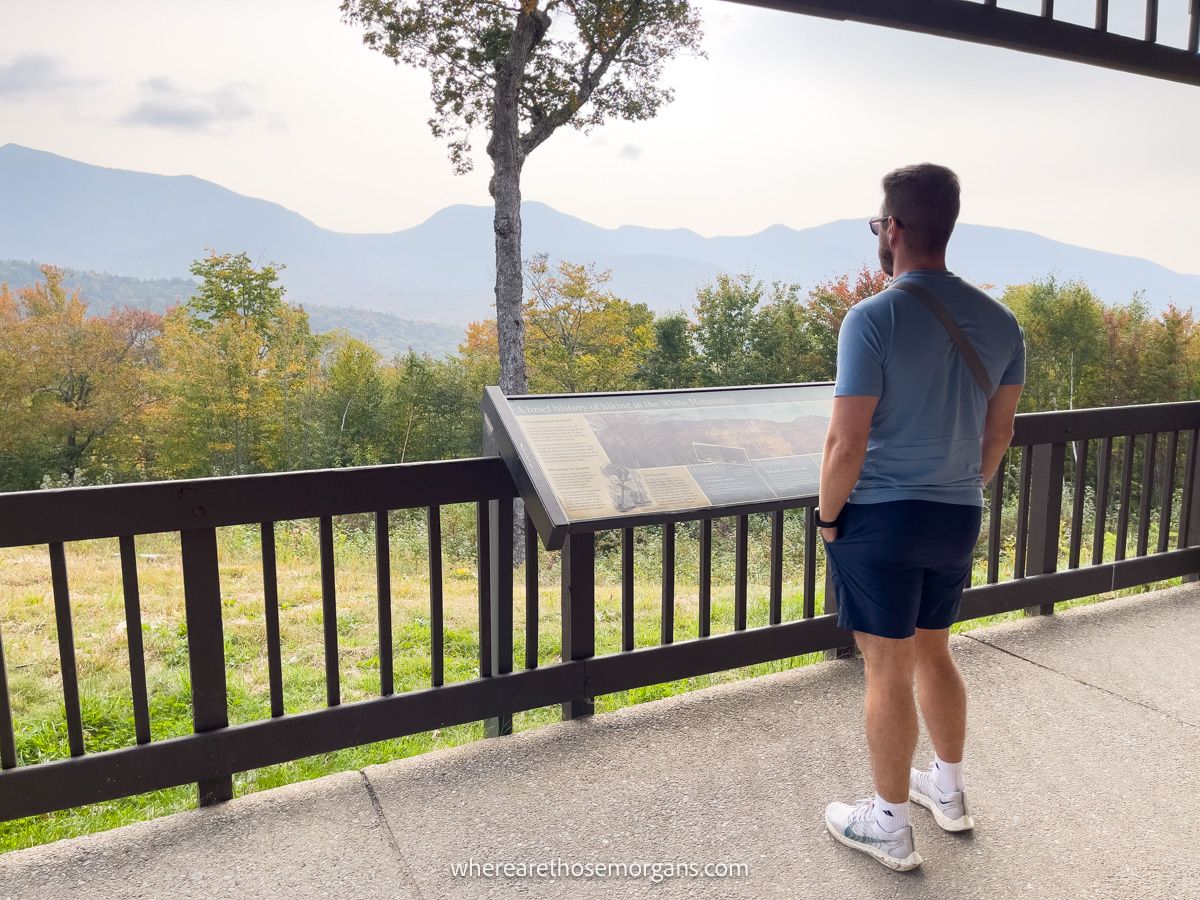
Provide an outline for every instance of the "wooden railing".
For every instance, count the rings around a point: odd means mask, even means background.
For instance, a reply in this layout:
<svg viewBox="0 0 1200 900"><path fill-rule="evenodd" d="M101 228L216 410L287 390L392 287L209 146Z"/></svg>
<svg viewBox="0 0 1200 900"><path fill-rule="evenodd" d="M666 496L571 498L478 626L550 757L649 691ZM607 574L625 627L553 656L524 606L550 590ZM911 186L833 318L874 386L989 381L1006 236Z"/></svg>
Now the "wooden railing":
<svg viewBox="0 0 1200 900"><path fill-rule="evenodd" d="M232 774L336 750L483 719L489 736L508 733L515 712L561 703L564 717L588 715L598 695L819 651L845 655L851 636L837 628L831 591L816 610L819 558L812 497L770 513L768 623L747 628L749 516L735 516L733 631L712 634L713 519L696 515L699 553L697 638L674 642L676 523L662 526L661 642L634 650L634 528L621 531L621 652L595 656L596 535L571 534L561 552L561 662L538 666L538 545L530 527L525 543L525 660L514 673L513 481L497 457L455 461L34 492L0 495L0 547L46 545L52 586L70 758L19 766L0 633L0 819L9 819L196 782L202 804L231 798ZM1200 402L1019 416L1009 459L989 489L990 510L980 548L986 555L987 582L965 592L961 619L1020 609L1046 615L1061 601L1200 572L1200 480L1196 479ZM82 724L65 543L98 538L118 538L124 595L136 744L89 754ZM194 734L151 741L134 536L161 532L180 534ZM304 518L318 519L327 707L311 712L284 715L275 540L275 523ZM260 532L270 719L229 725L217 527L256 524ZM374 514L378 605L379 698L343 704L339 676L333 516ZM391 574L388 511L425 508L429 551L430 686L397 695L392 670ZM477 504L479 677L466 683L444 684L441 510L458 502ZM790 552L803 557L800 618L783 621L783 563ZM802 547L786 546L785 515L803 516ZM1110 559L1103 542L1114 514L1117 542ZM1096 522L1085 529L1089 496ZM1070 513L1064 508L1064 486L1070 487ZM1083 557L1085 536L1094 544Z"/></svg>

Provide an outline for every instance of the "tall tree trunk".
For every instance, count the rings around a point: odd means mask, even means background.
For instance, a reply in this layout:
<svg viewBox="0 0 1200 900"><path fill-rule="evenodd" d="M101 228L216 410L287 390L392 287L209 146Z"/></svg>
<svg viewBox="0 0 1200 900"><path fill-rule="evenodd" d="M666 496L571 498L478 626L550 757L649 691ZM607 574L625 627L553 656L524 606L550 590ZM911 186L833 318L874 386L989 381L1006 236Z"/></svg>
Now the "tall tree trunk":
<svg viewBox="0 0 1200 900"><path fill-rule="evenodd" d="M521 239L521 200L520 181L524 160L521 144L519 105L521 84L531 51L543 38L550 24L550 17L530 0L522 0L522 11L518 13L508 51L497 72L493 109L492 132L487 149L493 163L493 174L488 188L495 204L494 226L496 261L495 290L500 369L500 387L505 394L526 393L528 385L525 368L524 345L525 331L522 311L523 289Z"/></svg>
<svg viewBox="0 0 1200 900"><path fill-rule="evenodd" d="M523 394L529 392L525 362L525 325L523 317L523 267L521 249L520 185L520 165L507 153L493 154L494 173L491 183L491 192L495 202L496 283L495 288L498 344L500 367L500 387L505 395ZM525 515L523 500L515 500L513 516L513 564L519 566L524 563ZM519 155L518 137L514 122L512 148Z"/></svg>
<svg viewBox="0 0 1200 900"><path fill-rule="evenodd" d="M495 292L501 391L506 395L527 393L528 385L525 363L525 326L523 316L523 266L521 242L521 198L520 179L525 157L521 147L519 105L521 81L532 49L544 36L550 24L550 17L529 0L523 0L507 55L500 67L496 83L491 136L487 149L493 163L493 173L488 189L494 201L494 227L496 262ZM523 502L519 499L514 503L514 565L524 564L525 514Z"/></svg>
<svg viewBox="0 0 1200 900"><path fill-rule="evenodd" d="M494 172L490 188L495 202L494 227L496 262L495 292L500 369L500 387L506 395L527 393L528 385L525 363L525 326L523 318L523 280L522 276L520 162L506 153L494 156Z"/></svg>

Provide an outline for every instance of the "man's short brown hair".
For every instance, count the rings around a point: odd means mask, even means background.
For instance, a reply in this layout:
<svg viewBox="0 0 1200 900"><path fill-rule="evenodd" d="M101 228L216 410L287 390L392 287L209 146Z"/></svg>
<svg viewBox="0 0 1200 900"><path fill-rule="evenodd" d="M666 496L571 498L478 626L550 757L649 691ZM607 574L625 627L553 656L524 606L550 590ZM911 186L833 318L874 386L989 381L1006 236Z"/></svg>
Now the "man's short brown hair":
<svg viewBox="0 0 1200 900"><path fill-rule="evenodd" d="M935 164L925 163L896 169L883 177L884 212L898 220L903 230L908 248L913 252L925 254L937 254L945 250L955 225L960 209L960 184L957 175L951 169Z"/></svg>

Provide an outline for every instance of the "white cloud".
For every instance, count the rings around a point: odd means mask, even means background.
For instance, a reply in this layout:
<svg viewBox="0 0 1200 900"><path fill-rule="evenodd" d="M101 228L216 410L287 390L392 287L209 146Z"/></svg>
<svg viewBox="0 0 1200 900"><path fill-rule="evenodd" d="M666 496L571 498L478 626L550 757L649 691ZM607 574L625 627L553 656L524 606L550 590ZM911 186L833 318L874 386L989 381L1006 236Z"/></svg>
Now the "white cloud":
<svg viewBox="0 0 1200 900"><path fill-rule="evenodd" d="M158 77L142 81L140 86L142 99L119 120L122 125L152 127L187 132L210 132L229 133L233 123L250 119L256 111L245 99L246 85L232 82L212 91L202 92L181 88L167 78Z"/></svg>
<svg viewBox="0 0 1200 900"><path fill-rule="evenodd" d="M95 80L90 81L67 76L61 59L45 54L29 54L18 57L7 65L0 64L0 99L20 101L48 94L77 89L96 84Z"/></svg>

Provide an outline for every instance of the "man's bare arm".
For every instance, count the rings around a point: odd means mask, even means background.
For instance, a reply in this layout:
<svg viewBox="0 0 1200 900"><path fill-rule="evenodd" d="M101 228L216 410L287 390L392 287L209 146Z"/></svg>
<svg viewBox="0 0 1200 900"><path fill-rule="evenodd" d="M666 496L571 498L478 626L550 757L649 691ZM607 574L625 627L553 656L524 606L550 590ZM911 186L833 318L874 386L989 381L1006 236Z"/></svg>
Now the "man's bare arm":
<svg viewBox="0 0 1200 900"><path fill-rule="evenodd" d="M1003 385L998 388L989 401L982 440L982 459L981 470L985 485L992 480L1004 455L1012 440L1015 415L1023 385Z"/></svg>
<svg viewBox="0 0 1200 900"><path fill-rule="evenodd" d="M850 396L834 398L832 415L825 443L820 480L819 507L822 519L829 521L837 518L859 477L866 453L871 421L880 398L871 396ZM836 539L836 529L824 529L824 536L829 542Z"/></svg>

